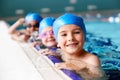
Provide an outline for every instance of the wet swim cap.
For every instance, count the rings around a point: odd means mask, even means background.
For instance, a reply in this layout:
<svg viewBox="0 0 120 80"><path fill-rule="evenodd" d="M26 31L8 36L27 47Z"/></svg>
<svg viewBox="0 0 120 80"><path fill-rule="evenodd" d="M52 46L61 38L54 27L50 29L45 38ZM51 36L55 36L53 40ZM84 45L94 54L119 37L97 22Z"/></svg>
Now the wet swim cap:
<svg viewBox="0 0 120 80"><path fill-rule="evenodd" d="M83 30L85 36L86 34L86 32L85 25L82 18L73 14L67 13L61 16L56 19L53 25L53 31L56 39L57 41L58 32L61 26L71 24L77 25L77 26L81 27L82 31Z"/></svg>
<svg viewBox="0 0 120 80"><path fill-rule="evenodd" d="M53 23L55 20L55 18L51 17L47 17L45 18L40 22L39 29L39 35L41 33L44 28L49 27L53 27Z"/></svg>
<svg viewBox="0 0 120 80"><path fill-rule="evenodd" d="M39 22L43 19L42 18L39 14L35 13L28 13L25 18L25 22L28 23L33 20Z"/></svg>

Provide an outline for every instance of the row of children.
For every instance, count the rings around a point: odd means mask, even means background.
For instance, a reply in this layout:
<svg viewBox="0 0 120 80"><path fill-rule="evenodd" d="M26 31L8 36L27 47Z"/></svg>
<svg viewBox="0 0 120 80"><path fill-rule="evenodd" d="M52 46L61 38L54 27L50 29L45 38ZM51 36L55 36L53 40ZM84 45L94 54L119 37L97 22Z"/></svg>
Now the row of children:
<svg viewBox="0 0 120 80"><path fill-rule="evenodd" d="M45 49L39 49L39 52L40 54L49 55L59 56L63 61L64 62L56 63L55 66L59 69L66 69L75 71L78 74L84 79L82 80L105 80L107 79L105 74L101 67L100 61L98 57L86 51L85 51L83 47L86 39L86 30L84 22L82 18L82 17L75 15L76 14L66 13L64 14L55 19L54 17L49 17L43 18L39 16L39 15L35 13L31 13L26 16L24 20L23 18L19 20L9 28L9 33L13 35L14 35L13 38L15 41L18 38L21 38L21 39L18 39L20 41L28 41L31 35L34 31L38 31L38 35L37 38L40 39L40 42L33 41L32 44L35 46L44 46ZM15 27L21 24L26 23L27 25L26 30L22 31L17 31ZM21 37L19 36L22 35L22 38ZM26 37L27 35L27 39ZM24 34L26 35L23 35Z"/></svg>

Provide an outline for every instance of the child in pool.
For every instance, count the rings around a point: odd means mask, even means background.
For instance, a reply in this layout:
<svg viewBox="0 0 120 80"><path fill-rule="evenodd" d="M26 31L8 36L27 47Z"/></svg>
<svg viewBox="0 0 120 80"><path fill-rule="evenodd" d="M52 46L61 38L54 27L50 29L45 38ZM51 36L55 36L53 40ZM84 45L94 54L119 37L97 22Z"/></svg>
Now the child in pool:
<svg viewBox="0 0 120 80"><path fill-rule="evenodd" d="M67 13L57 18L54 22L53 27L53 31L58 44L57 45L61 50L61 55L63 56L61 56L64 62L58 63L55 64L55 65L58 69L62 69L63 68L73 70L77 72L84 80L104 80L105 75L103 71L101 70L100 65L100 61L98 57L84 50L83 48L86 37L86 31L84 23L82 18L75 15L73 14Z"/></svg>
<svg viewBox="0 0 120 80"><path fill-rule="evenodd" d="M19 19L9 28L8 33L12 35L12 39L13 39L17 41L23 42L27 42L31 36L31 35L34 31L38 31L39 27L39 23L42 19L42 18L39 14L35 13L29 13L24 17L26 18L21 18ZM20 25L24 25L22 24L26 24L27 28L26 26L26 29L17 30L17 29Z"/></svg>
<svg viewBox="0 0 120 80"><path fill-rule="evenodd" d="M41 49L40 48L39 53L48 54L53 54L53 52L51 52L51 50L54 51L57 49L57 43L54 36L53 31L53 26L52 28L53 24L54 20L55 22L55 18L51 17L47 17L45 18L40 22L39 31L39 38L41 39L41 43L43 44L39 44L39 46L44 45L45 47L44 48L46 49ZM38 45L36 44L36 42L34 46Z"/></svg>

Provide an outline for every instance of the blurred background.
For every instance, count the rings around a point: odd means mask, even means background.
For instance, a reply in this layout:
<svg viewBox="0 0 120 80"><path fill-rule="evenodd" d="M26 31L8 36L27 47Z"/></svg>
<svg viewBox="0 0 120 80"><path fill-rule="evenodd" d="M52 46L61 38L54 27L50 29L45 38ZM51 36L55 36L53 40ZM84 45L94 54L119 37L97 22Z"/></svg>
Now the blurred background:
<svg viewBox="0 0 120 80"><path fill-rule="evenodd" d="M120 11L120 0L10 0L12 1L6 0L1 0L0 5L0 19L7 20L14 20L20 17L24 16L28 13L31 12L36 12L43 16L43 17L46 16L51 15L56 17L57 16L60 14L67 12L76 13L80 15L84 15L88 16L88 14L94 15L99 14L108 16L113 15L115 15L119 13Z"/></svg>

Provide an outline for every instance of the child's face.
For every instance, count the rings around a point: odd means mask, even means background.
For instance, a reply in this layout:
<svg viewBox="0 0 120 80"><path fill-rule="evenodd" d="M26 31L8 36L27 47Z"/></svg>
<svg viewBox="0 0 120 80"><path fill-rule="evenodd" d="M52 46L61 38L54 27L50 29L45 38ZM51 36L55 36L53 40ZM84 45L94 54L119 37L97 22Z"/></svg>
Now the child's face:
<svg viewBox="0 0 120 80"><path fill-rule="evenodd" d="M27 31L29 31L31 33L35 31L38 31L39 27L39 23L35 21L30 21L27 25L27 29L26 27Z"/></svg>
<svg viewBox="0 0 120 80"><path fill-rule="evenodd" d="M46 27L48 28L44 28L41 33L41 39L43 44L48 47L55 47L57 44L56 40L55 40L53 32L53 28L51 27Z"/></svg>
<svg viewBox="0 0 120 80"><path fill-rule="evenodd" d="M84 39L84 34L82 30L79 26L73 25L65 25L61 27L58 32L58 47L59 47L65 52L69 54L79 53L82 49L83 51Z"/></svg>

